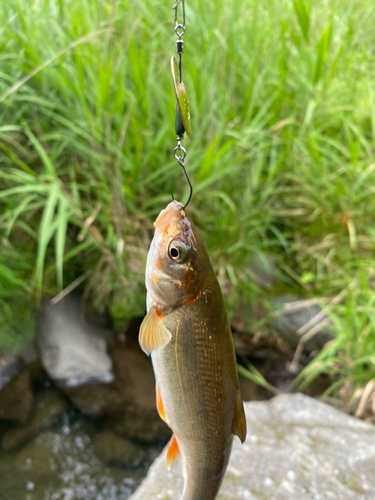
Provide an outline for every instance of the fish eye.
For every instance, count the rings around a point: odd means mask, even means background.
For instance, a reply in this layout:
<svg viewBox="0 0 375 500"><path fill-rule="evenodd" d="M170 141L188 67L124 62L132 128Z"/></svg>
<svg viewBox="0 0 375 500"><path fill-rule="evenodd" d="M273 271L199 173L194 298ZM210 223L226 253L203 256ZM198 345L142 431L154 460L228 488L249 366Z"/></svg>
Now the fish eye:
<svg viewBox="0 0 375 500"><path fill-rule="evenodd" d="M180 263L181 263L186 260L189 254L189 248L183 241L179 240L175 240L171 242L168 251L169 258Z"/></svg>
<svg viewBox="0 0 375 500"><path fill-rule="evenodd" d="M179 257L180 253L177 247L171 247L170 250L170 255L172 258L173 259L177 259Z"/></svg>

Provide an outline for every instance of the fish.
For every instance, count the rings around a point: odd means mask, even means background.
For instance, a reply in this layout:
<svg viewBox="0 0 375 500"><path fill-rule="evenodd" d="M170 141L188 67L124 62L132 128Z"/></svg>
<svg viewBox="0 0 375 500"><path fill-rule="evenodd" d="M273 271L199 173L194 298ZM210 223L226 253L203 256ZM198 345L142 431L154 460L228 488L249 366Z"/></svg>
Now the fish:
<svg viewBox="0 0 375 500"><path fill-rule="evenodd" d="M160 416L169 426L173 432L167 451L166 457L168 468L181 456L184 475L184 489L180 500L214 500L218 493L229 461L234 434L244 443L246 436L246 421L239 386L233 340L222 292L203 242L195 226L188 218L182 204L174 200L159 215L154 223L155 232L148 254L146 268L147 312L139 330L139 343L144 352L151 356L156 382L156 404Z"/></svg>

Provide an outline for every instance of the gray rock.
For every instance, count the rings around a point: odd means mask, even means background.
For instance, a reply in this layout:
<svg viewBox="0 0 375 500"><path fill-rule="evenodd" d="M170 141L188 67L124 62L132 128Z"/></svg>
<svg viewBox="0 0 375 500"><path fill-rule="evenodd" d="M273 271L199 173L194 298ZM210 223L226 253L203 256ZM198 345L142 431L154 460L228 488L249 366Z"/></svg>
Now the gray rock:
<svg viewBox="0 0 375 500"><path fill-rule="evenodd" d="M4 450L10 450L19 447L32 438L55 421L58 416L66 410L68 405L65 398L56 390L52 389L43 392L35 398L35 403L31 417L25 425L12 426L4 435L1 442L1 448Z"/></svg>
<svg viewBox="0 0 375 500"><path fill-rule="evenodd" d="M24 365L24 364L21 358L17 356L0 356L0 392L4 386L12 380L12 379L19 371Z"/></svg>
<svg viewBox="0 0 375 500"><path fill-rule="evenodd" d="M169 427L160 419L156 409L155 396L155 380L150 358L146 356L140 348L138 341L132 341L111 347L111 356L113 361L116 378L112 384L95 384L65 389L65 393L82 412L93 416L106 418L106 425L118 434L134 439L151 442L162 441L167 441L170 436Z"/></svg>
<svg viewBox="0 0 375 500"><path fill-rule="evenodd" d="M37 341L43 365L49 376L61 387L72 387L94 382L110 383L113 379L112 368L112 362L106 350L106 342L94 327L85 321L80 298L70 295L54 305L50 302L44 304L38 318Z"/></svg>
<svg viewBox="0 0 375 500"><path fill-rule="evenodd" d="M279 310L279 314L275 318L275 327L280 336L293 348L296 349L301 336L313 327L315 327L322 319L326 319L326 316L315 319L314 318L323 310L317 302L299 300L294 297L284 295L273 301L276 306ZM305 344L303 349L306 354L310 354L314 351L320 351L326 343L334 338L332 327L327 325L322 328L309 340ZM309 326L301 332L300 329L310 321Z"/></svg>
<svg viewBox="0 0 375 500"><path fill-rule="evenodd" d="M105 461L111 464L115 463L134 467L138 466L145 461L146 451L138 446L135 445L129 440L119 436L110 430L105 430L94 437L93 444L97 447L100 457Z"/></svg>
<svg viewBox="0 0 375 500"><path fill-rule="evenodd" d="M328 405L301 394L279 396L268 402L255 402L245 403L248 432L247 439L243 445L235 438L231 459L217 500L375 500L375 427L339 411ZM180 498L183 486L183 478L179 469L168 472L165 467L165 450L151 467L145 480L129 500L176 500Z"/></svg>
<svg viewBox="0 0 375 500"><path fill-rule="evenodd" d="M0 390L14 378L24 366L34 363L38 360L38 356L33 341L29 346L15 355L5 355L0 352Z"/></svg>
<svg viewBox="0 0 375 500"><path fill-rule="evenodd" d="M29 369L31 365L36 364L38 357L34 344L32 342L28 347L16 355L10 356L3 355L0 351L0 419L5 419L21 423L25 423L29 416L31 410L33 399Z"/></svg>
<svg viewBox="0 0 375 500"><path fill-rule="evenodd" d="M0 391L0 419L3 419L13 421L20 423L24 423L28 420L31 410L33 402L33 396L31 387L30 376L27 368L23 368L15 374L11 380L6 383Z"/></svg>

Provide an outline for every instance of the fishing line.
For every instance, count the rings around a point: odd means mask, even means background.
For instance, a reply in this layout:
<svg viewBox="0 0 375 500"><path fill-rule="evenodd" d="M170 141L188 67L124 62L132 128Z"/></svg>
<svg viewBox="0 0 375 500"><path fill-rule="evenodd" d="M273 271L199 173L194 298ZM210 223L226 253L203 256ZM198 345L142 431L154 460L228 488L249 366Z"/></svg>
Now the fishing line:
<svg viewBox="0 0 375 500"><path fill-rule="evenodd" d="M182 81L182 57L184 50L184 42L182 39L185 33L185 4L184 0L178 0L173 8L175 12L175 32L178 37L176 41L176 51L178 55L178 64L174 57L171 58L171 68L176 98L175 131L177 138L177 145L174 149L174 156L178 163L182 168L189 185L190 191L189 197L183 208L186 208L192 198L193 190L185 165L186 153L186 149L182 147L181 142L186 134L189 138L191 134L190 113L189 101L185 86ZM180 5L182 8L182 22L178 20L179 16L178 14ZM172 199L174 199L173 192Z"/></svg>

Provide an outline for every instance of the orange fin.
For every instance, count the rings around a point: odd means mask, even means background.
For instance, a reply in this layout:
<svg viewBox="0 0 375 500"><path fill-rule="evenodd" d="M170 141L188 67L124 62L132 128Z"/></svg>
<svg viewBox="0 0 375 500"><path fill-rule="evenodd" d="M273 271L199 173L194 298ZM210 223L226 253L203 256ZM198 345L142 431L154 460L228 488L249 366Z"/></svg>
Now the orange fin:
<svg viewBox="0 0 375 500"><path fill-rule="evenodd" d="M174 434L173 434L171 439L169 443L166 459L167 465L168 470L169 470L180 454L180 452L177 440Z"/></svg>
<svg viewBox="0 0 375 500"><path fill-rule="evenodd" d="M151 307L148 313L141 324L139 335L139 342L143 351L148 355L155 350L164 348L169 342L172 336L170 332L163 323L162 319L158 316L154 307Z"/></svg>
<svg viewBox="0 0 375 500"><path fill-rule="evenodd" d="M157 408L160 418L166 422L167 424L167 421L163 404L160 393L159 387L160 386L156 385L156 402Z"/></svg>
<svg viewBox="0 0 375 500"><path fill-rule="evenodd" d="M236 406L235 417L233 423L233 434L238 436L242 443L245 441L247 432L246 420L244 412L243 403L241 397L240 391L238 389L236 397Z"/></svg>

